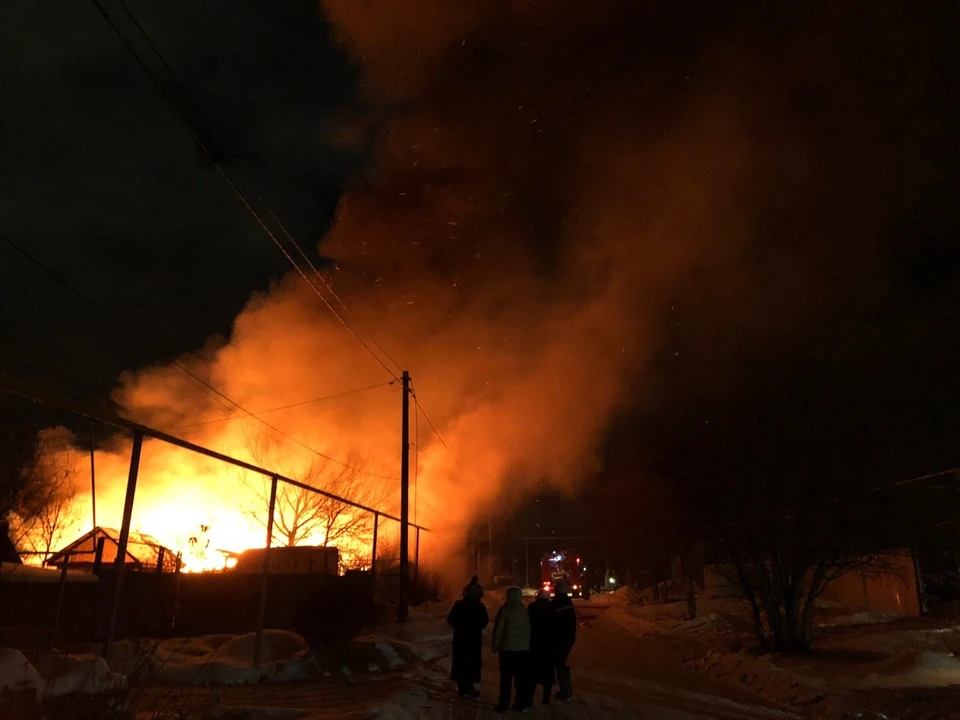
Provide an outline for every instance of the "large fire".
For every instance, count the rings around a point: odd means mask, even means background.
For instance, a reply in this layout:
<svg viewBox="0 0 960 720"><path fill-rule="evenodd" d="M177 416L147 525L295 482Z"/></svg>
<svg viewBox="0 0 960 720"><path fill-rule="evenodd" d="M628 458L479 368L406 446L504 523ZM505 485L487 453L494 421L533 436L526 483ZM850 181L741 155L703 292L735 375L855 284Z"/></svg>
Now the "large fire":
<svg viewBox="0 0 960 720"><path fill-rule="evenodd" d="M232 566L231 554L264 546L270 479L150 438L143 445L131 529L153 536L166 547L181 553L184 571L220 570ZM249 462L260 462L268 468L328 491L343 490L350 499L396 515L395 495L400 485L374 476L380 474L367 462L355 472L330 461L320 460L321 472L310 472L317 464L317 456L288 442L281 453L251 451L250 432L265 433L252 427L256 421L237 418L225 424L229 426L208 439L217 451ZM368 567L373 534L370 514L279 482L272 545L336 545L345 566ZM98 526L120 528L130 458L129 443L120 443L116 450L95 452ZM89 460L73 452L74 474L79 490L69 525L61 533L69 541L92 526ZM380 553L397 542L398 525L391 520L381 520L379 532ZM336 482L349 475L349 485Z"/></svg>
<svg viewBox="0 0 960 720"><path fill-rule="evenodd" d="M375 134L344 121L344 140L376 138L372 151L341 199L334 225L321 241L329 280L351 310L340 314L371 347L360 346L296 273L254 298L238 316L228 339L178 361L220 392L269 422L298 441L339 460L360 456L363 492L383 491L380 507L396 513L400 483L373 477L398 475L400 403L396 385L286 410L280 408L389 380L367 349L402 362L445 445L415 416L417 520L455 533L480 514L497 513L545 481L567 491L596 471L601 440L615 411L645 390L638 380L660 335L681 324L660 314L707 267L716 267L730 307L749 304L737 292L751 283L735 283L738 237L749 237L737 193L748 183L754 119L726 93L710 91L685 103L669 133L638 121L669 99L636 81L661 63L645 56L627 69L617 48L636 45L634 25L623 24L619 42L606 42L571 56L600 15L589 9L538 16L526 6L417 2L418 12L381 14L372 4L327 1L323 10L365 77L355 125L376 125ZM236 551L264 544L264 528L248 511L260 492L234 469L159 443L145 443L132 526L183 552L190 570L222 566L217 549ZM172 365L129 373L113 397L126 416L235 457L251 458L251 434L269 432ZM97 522L119 526L129 459L129 440L97 453ZM259 464L296 478L308 472L317 455L274 434ZM717 243L718 227L739 228L731 243ZM87 505L72 535L90 528ZM80 460L76 480L82 488L89 471ZM396 527L384 522L381 538L396 538ZM368 534L359 532L355 543L367 546ZM322 532L299 540L319 543ZM317 283L328 304L337 302ZM367 158L365 146L348 149Z"/></svg>

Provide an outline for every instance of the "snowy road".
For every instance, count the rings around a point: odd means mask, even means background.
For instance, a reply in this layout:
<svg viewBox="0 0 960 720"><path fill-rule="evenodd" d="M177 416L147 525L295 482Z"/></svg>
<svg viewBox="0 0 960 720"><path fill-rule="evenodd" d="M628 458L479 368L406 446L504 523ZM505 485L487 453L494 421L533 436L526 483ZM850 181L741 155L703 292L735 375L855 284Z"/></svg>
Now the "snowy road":
<svg viewBox="0 0 960 720"><path fill-rule="evenodd" d="M582 627L571 660L577 699L570 703L554 703L545 708L538 705L529 717L611 720L742 720L786 720L798 717L769 706L758 705L755 699L739 694L672 666L655 639L635 637L606 617L603 607L586 605L579 608ZM477 720L500 717L491 710L497 691L496 657L489 653L485 659L483 695L477 703L452 699L453 689L438 669L419 678L419 689L411 689L396 699L397 708L385 708L381 717L459 718ZM400 711L401 707L410 714L404 716Z"/></svg>
<svg viewBox="0 0 960 720"><path fill-rule="evenodd" d="M570 662L573 669L576 701L536 707L528 717L610 720L791 720L797 716L760 703L754 698L703 679L676 666L656 638L634 636L606 616L605 609L596 605L579 606L582 625ZM397 672L335 678L304 684L249 687L180 689L173 693L160 689L150 691L141 706L141 718L151 717L150 712L174 710L173 705L191 709L190 717L221 718L232 720L276 720L361 718L447 720L461 719L480 720L499 717L492 710L497 690L496 657L489 651L486 655L481 699L475 702L457 699L448 675L449 659L442 658Z"/></svg>

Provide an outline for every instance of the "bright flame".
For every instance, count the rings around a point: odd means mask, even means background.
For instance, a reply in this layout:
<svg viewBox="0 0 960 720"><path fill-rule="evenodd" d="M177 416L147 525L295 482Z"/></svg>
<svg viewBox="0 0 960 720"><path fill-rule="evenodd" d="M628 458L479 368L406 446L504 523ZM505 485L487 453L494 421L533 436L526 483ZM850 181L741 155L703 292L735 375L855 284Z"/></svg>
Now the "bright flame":
<svg viewBox="0 0 960 720"><path fill-rule="evenodd" d="M262 548L266 540L265 524L270 480L192 452L152 440L144 441L131 529L155 537L163 546L182 554L184 572L226 570L236 565L234 554L253 548ZM332 545L339 549L342 563L349 567L368 567L372 536L372 524L367 513L336 504L317 505L317 520L303 522L311 517L309 509L301 516L305 503L320 499L318 495L303 493L281 482L279 486L272 545L324 545L329 531ZM129 444L115 450L96 453L97 523L102 527L119 528L122 521L122 508L129 465ZM240 423L232 422L218 435L215 445L220 452L252 462ZM64 534L66 544L91 528L89 492L78 495L76 518ZM81 490L89 489L89 457L80 457L75 466L76 481ZM397 524L381 520L380 537L381 548L396 544ZM285 473L299 479L311 462L304 458L287 459ZM381 482L374 478L357 476L358 490L365 491ZM375 505L383 510L392 511L389 495ZM339 465L325 465L326 475L336 475ZM270 457L262 461L273 469L279 466ZM346 535L343 528L361 522ZM323 488L323 476L316 479Z"/></svg>

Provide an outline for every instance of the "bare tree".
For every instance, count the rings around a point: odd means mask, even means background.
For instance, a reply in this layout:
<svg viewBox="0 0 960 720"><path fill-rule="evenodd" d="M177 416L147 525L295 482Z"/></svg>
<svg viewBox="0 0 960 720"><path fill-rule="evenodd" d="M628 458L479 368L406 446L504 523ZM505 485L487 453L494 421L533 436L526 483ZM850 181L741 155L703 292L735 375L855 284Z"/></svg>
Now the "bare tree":
<svg viewBox="0 0 960 720"><path fill-rule="evenodd" d="M20 552L30 553L45 559L64 539L64 534L77 520L76 497L76 474L69 450L73 436L63 428L54 428L41 431L37 436L33 461L24 469L22 489L9 511L11 523L11 538Z"/></svg>
<svg viewBox="0 0 960 720"><path fill-rule="evenodd" d="M751 611L754 633L763 651L795 652L808 650L812 644L815 602L830 584L848 572L876 573L884 570L883 555L876 552L877 548L863 542L864 536L858 537L850 520L833 517L837 514L821 508L815 518L812 513L793 511L777 517L746 519L724 531L724 540L731 560L728 576L740 590ZM835 521L825 524L826 516Z"/></svg>
<svg viewBox="0 0 960 720"><path fill-rule="evenodd" d="M372 534L374 519L370 513L354 507L348 501L375 508L383 504L388 495L382 483L364 472L366 464L358 451L352 450L341 464L318 456L302 471L284 473L300 482L328 494L323 494L281 482L278 486L274 518L274 537L287 546L296 546L312 539L322 546L340 546L366 542ZM246 485L253 490L253 497L248 503L246 512L260 524L266 526L269 503L270 481L263 478L247 479ZM277 463L269 461L277 454L269 438L262 434L247 440L248 450L259 464L277 468Z"/></svg>

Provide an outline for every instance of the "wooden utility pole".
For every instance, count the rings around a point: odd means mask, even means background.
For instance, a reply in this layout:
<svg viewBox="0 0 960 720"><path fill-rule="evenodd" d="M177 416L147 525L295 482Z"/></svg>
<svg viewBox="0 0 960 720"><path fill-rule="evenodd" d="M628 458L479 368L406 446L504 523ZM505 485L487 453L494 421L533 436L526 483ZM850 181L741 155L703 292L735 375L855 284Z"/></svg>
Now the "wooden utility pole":
<svg viewBox="0 0 960 720"><path fill-rule="evenodd" d="M407 371L402 372L402 413L401 436L401 479L400 572L398 614L398 622L406 622L409 614L410 579L409 556L409 411L410 377Z"/></svg>

